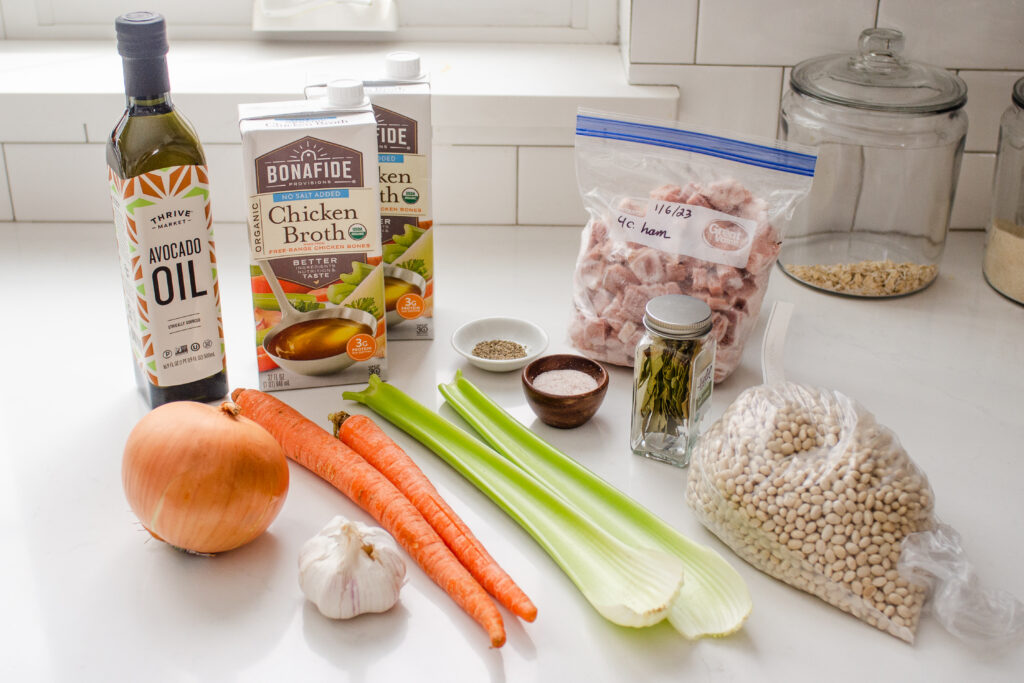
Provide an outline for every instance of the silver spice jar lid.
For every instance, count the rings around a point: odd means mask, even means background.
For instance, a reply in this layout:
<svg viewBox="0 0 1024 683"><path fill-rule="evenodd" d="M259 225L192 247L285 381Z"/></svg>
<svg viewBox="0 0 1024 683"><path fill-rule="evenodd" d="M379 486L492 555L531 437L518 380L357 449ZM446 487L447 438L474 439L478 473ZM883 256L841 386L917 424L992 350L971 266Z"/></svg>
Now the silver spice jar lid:
<svg viewBox="0 0 1024 683"><path fill-rule="evenodd" d="M699 299L684 295L669 294L655 297L648 301L643 321L646 328L656 333L674 338L692 338L702 336L712 327L712 313L708 304Z"/></svg>

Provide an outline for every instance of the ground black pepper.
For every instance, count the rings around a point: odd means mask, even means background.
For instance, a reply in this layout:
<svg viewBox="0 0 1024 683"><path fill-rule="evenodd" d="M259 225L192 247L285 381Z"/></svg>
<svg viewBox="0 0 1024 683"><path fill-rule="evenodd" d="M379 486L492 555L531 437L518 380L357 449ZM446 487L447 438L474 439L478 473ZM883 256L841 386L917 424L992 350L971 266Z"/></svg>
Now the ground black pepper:
<svg viewBox="0 0 1024 683"><path fill-rule="evenodd" d="M522 358L526 356L526 350L522 345L512 341L504 340L490 340L477 343L472 350L472 355L481 358L492 360L508 360Z"/></svg>

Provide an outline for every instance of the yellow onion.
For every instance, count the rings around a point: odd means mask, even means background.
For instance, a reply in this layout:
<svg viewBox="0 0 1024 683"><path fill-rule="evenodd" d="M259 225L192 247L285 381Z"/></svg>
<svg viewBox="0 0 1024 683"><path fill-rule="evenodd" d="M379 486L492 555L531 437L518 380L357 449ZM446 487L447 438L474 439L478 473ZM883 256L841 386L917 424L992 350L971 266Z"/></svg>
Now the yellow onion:
<svg viewBox="0 0 1024 683"><path fill-rule="evenodd" d="M266 530L281 509L287 493L289 480L287 461L279 444L263 427L240 415L238 405L226 401L218 407L196 402L183 401L164 404L144 416L129 434L122 464L122 482L130 507L153 537L190 552L210 554L234 549L254 539Z"/></svg>

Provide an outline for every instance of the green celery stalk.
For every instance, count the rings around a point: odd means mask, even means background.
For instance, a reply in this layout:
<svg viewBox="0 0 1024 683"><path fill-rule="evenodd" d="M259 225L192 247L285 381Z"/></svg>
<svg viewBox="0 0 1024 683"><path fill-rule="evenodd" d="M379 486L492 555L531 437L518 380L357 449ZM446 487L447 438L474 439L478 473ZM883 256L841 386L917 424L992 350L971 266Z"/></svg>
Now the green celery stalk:
<svg viewBox="0 0 1024 683"><path fill-rule="evenodd" d="M683 561L685 582L673 603L667 619L686 638L727 635L740 629L753 608L746 584L736 570L711 548L693 542L634 500L543 440L501 408L457 371L454 382L438 387L449 403L493 448L569 502L614 536L671 553Z"/></svg>
<svg viewBox="0 0 1024 683"><path fill-rule="evenodd" d="M342 397L366 405L425 445L482 491L531 535L552 558L600 614L613 623L631 627L649 626L664 619L683 579L682 563L675 557L660 551L628 544L613 537L582 514L578 510L479 440L376 376L371 374L369 386L361 392L344 392Z"/></svg>

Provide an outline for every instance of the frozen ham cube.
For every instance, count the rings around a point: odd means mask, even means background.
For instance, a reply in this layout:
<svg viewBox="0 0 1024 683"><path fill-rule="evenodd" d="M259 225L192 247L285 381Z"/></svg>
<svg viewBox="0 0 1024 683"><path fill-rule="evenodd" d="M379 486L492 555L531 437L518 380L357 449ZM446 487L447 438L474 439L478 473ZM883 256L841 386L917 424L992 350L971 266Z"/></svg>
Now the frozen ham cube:
<svg viewBox="0 0 1024 683"><path fill-rule="evenodd" d="M781 241L773 226L765 224L755 235L746 267L750 273L761 273L773 264L779 252Z"/></svg>
<svg viewBox="0 0 1024 683"><path fill-rule="evenodd" d="M739 291L743 286L745 282L741 271L729 265L715 264L715 276L721 283L721 289L726 293Z"/></svg>
<svg viewBox="0 0 1024 683"><path fill-rule="evenodd" d="M625 266L618 264L613 264L607 268L601 281L601 285L610 292L617 292L630 285L638 284L640 281L633 272Z"/></svg>
<svg viewBox="0 0 1024 683"><path fill-rule="evenodd" d="M742 185L734 179L722 179L709 184L704 189L703 193L715 209L724 213L737 214L738 208L753 199L751 193Z"/></svg>
<svg viewBox="0 0 1024 683"><path fill-rule="evenodd" d="M612 295L606 290L602 288L599 288L591 291L590 298L590 303L595 315L601 316L613 299Z"/></svg>
<svg viewBox="0 0 1024 683"><path fill-rule="evenodd" d="M576 278L578 283L587 289L593 289L602 287L606 266L604 259L596 259L586 258L580 262L576 272Z"/></svg>
<svg viewBox="0 0 1024 683"><path fill-rule="evenodd" d="M623 198L617 205L620 212L639 217L646 215L647 208L647 204L646 200L633 198Z"/></svg>
<svg viewBox="0 0 1024 683"><path fill-rule="evenodd" d="M623 344L629 344L631 340L635 338L636 334L641 330L641 327L631 321L626 321L620 326L616 336Z"/></svg>
<svg viewBox="0 0 1024 683"><path fill-rule="evenodd" d="M654 282L660 282L665 279L665 268L657 250L647 247L642 247L633 251L627 258L628 266L636 276L639 282L649 283Z"/></svg>
<svg viewBox="0 0 1024 683"><path fill-rule="evenodd" d="M691 281L692 263L692 259L683 257L664 266L666 280L679 283L682 286Z"/></svg>
<svg viewBox="0 0 1024 683"><path fill-rule="evenodd" d="M588 250L606 241L608 236L607 226L601 221L594 220L589 223L589 227Z"/></svg>
<svg viewBox="0 0 1024 683"><path fill-rule="evenodd" d="M755 197L737 207L736 215L742 218L756 221L760 224L767 224L767 204L764 200Z"/></svg>
<svg viewBox="0 0 1024 683"><path fill-rule="evenodd" d="M655 200L679 203L683 203L687 195L684 192L684 188L676 184L666 184L655 189L650 192L650 198Z"/></svg>
<svg viewBox="0 0 1024 683"><path fill-rule="evenodd" d="M684 203L688 204L688 205L713 209L714 207L706 196L699 191L693 191L687 198Z"/></svg>
<svg viewBox="0 0 1024 683"><path fill-rule="evenodd" d="M705 292L709 290L709 283L708 264L702 261L695 260L693 267L690 272L692 285L691 289L694 294L701 292Z"/></svg>

